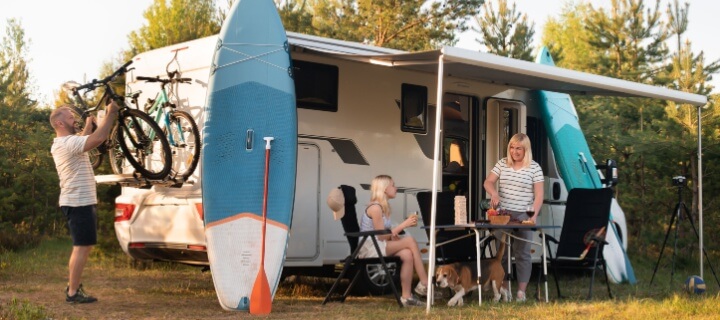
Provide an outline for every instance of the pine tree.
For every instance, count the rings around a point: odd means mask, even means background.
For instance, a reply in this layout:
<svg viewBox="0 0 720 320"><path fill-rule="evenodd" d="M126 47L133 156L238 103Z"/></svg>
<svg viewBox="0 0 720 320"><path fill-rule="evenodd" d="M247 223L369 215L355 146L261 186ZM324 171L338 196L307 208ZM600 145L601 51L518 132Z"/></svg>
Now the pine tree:
<svg viewBox="0 0 720 320"><path fill-rule="evenodd" d="M476 39L476 41L486 46L487 52L495 54L529 61L533 61L532 49L532 45L534 34L534 23L528 21L527 15L518 11L514 2L510 8L506 0L498 0L498 8L495 12L493 5L489 2L484 5L484 15L475 17L480 29L472 29L481 35L481 39Z"/></svg>

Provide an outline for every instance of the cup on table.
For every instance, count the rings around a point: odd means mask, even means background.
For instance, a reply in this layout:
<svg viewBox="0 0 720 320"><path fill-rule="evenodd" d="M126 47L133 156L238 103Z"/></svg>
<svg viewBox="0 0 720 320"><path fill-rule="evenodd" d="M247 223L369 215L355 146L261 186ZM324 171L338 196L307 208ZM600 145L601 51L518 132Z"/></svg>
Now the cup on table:
<svg viewBox="0 0 720 320"><path fill-rule="evenodd" d="M533 217L535 213L534 211L534 207L532 206L527 206L525 210L526 215L529 217Z"/></svg>

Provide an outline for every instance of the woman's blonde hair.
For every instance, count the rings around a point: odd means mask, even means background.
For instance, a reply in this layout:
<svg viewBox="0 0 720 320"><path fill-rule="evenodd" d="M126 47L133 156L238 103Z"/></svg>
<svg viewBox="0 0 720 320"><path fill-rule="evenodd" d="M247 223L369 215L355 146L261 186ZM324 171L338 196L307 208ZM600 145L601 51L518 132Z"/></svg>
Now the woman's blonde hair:
<svg viewBox="0 0 720 320"><path fill-rule="evenodd" d="M371 197L370 201L371 203L375 202L379 203L381 207L384 214L389 217L391 210L389 205L387 196L385 192L388 186L390 186L393 178L388 175L378 175L372 180L370 188L371 193Z"/></svg>
<svg viewBox="0 0 720 320"><path fill-rule="evenodd" d="M508 166L513 166L514 162L511 155L510 151L510 147L514 144L518 145L524 148L524 158L522 162L522 167L524 168L529 167L532 161L532 152L531 145L529 137L525 134L521 133L516 133L518 134L513 135L508 144L507 151L507 162Z"/></svg>

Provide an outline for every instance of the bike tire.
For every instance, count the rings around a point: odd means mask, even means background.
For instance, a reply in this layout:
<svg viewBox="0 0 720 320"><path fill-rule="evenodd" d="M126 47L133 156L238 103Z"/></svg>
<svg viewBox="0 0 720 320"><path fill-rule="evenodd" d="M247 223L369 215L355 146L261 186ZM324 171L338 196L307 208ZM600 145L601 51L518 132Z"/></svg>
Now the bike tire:
<svg viewBox="0 0 720 320"><path fill-rule="evenodd" d="M167 134L172 137L171 149L173 156L172 172L177 176L181 177L185 181L193 174L199 162L201 149L201 139L198 127L196 123L190 114L184 111L175 110L170 113L169 125Z"/></svg>
<svg viewBox="0 0 720 320"><path fill-rule="evenodd" d="M104 159L105 153L107 153L107 149L104 141L101 145L89 151L88 152L89 159L93 170L98 169L102 163ZM74 106L70 106L70 109L76 119L76 125L77 135L81 135L84 129L85 125L85 118L83 118L84 110L78 107Z"/></svg>
<svg viewBox="0 0 720 320"><path fill-rule="evenodd" d="M127 160L135 169L139 173L146 178L156 180L161 180L167 177L171 169L172 160L169 143L163 132L154 120L145 113L141 111L133 109L123 109L118 120L121 121L118 131L118 142Z"/></svg>

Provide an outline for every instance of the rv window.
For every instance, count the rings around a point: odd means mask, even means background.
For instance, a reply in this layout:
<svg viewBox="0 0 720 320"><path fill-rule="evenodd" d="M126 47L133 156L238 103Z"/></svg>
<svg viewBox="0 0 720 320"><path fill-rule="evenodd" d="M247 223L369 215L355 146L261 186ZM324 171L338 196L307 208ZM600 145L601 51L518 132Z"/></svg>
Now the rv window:
<svg viewBox="0 0 720 320"><path fill-rule="evenodd" d="M338 108L338 85L339 71L337 66L329 65L297 60L293 60L294 78L297 107L302 108L326 111L337 112Z"/></svg>
<svg viewBox="0 0 720 320"><path fill-rule="evenodd" d="M427 87L403 83L401 87L401 130L407 132L420 133L427 134Z"/></svg>

